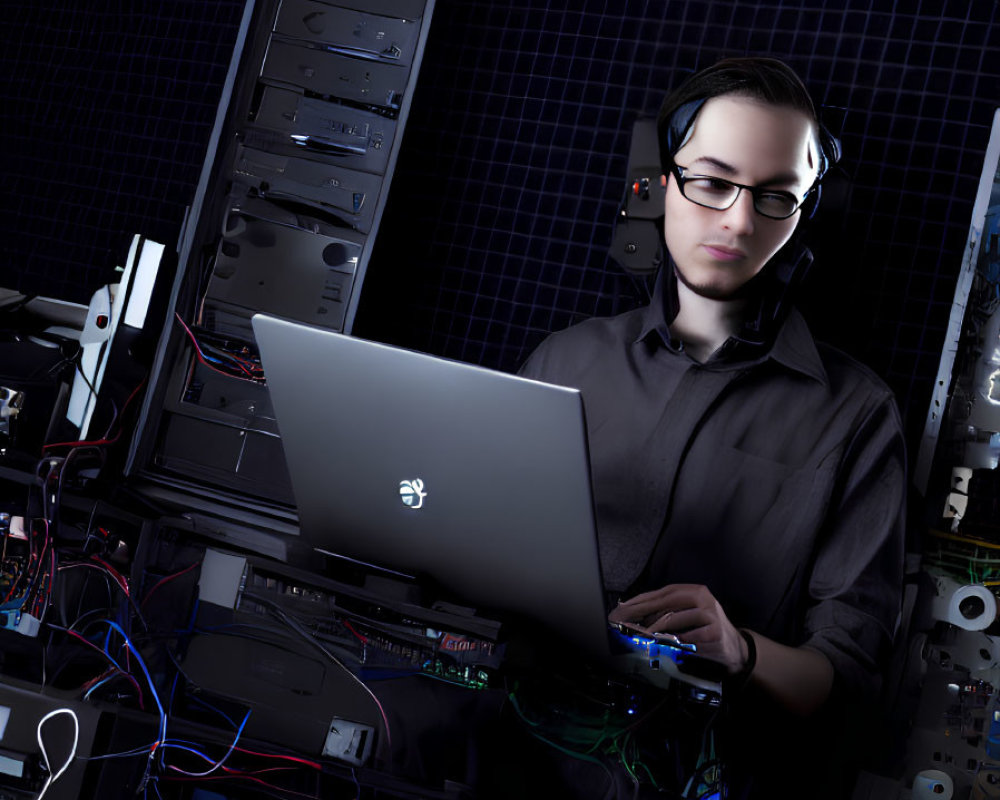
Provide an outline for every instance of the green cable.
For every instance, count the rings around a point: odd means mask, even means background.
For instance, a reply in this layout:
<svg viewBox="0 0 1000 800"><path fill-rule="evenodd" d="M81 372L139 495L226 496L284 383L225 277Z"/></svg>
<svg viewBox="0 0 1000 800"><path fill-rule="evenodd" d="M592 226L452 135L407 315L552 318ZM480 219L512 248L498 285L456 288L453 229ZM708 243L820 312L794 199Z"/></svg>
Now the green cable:
<svg viewBox="0 0 1000 800"><path fill-rule="evenodd" d="M572 731L570 724L558 734L562 741L583 746L585 750L575 750L554 741L542 733L545 723L529 718L519 702L515 693L517 689L516 684L514 690L508 692L508 698L518 717L530 727L529 732L533 737L564 754L576 759L600 765L613 783L614 777L605 761L592 755L608 741L607 749L602 751L604 755L614 757L626 771L634 783L639 784L640 780L636 770L641 768L654 787L659 790L660 786L650 767L637 756L631 758L625 750L634 743L631 737L636 726L634 722L610 731L609 712L605 711L599 720L604 729L594 732L584 725L579 726L584 730ZM566 715L571 718L581 715ZM596 740L590 741L596 735Z"/></svg>

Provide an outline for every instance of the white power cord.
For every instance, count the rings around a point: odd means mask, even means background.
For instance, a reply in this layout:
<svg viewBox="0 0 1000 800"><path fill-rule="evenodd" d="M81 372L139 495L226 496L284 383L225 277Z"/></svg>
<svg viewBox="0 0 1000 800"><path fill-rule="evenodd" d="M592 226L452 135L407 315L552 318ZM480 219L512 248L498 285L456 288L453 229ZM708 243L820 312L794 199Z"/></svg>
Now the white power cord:
<svg viewBox="0 0 1000 800"><path fill-rule="evenodd" d="M58 780L74 760L77 750L79 735L79 723L77 715L71 708L59 708L48 713L39 721L37 729L37 739L46 770L49 772L49 776L37 797L36 800L42 800L51 784ZM72 718L74 730L72 747L65 761L57 771L53 772L42 736L42 729L45 723L52 718L62 714L67 714Z"/></svg>

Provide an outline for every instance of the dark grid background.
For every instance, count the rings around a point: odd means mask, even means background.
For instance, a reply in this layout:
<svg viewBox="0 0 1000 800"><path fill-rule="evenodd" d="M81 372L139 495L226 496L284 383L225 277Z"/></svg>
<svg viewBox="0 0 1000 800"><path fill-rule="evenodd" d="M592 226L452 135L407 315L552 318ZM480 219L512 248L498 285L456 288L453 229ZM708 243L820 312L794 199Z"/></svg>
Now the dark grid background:
<svg viewBox="0 0 1000 800"><path fill-rule="evenodd" d="M900 397L913 457L923 427L968 229L994 108L1000 103L1000 32L997 3L955 2L868 3L855 0L832 2L577 2L573 11L552 10L544 0L524 0L513 6L479 0L439 0L382 232L372 261L356 332L495 367L513 370L547 332L589 315L623 311L643 297L643 288L607 258L614 217L623 192L631 122L641 113L654 111L675 79L727 55L764 54L784 58L798 70L823 108L824 121L843 139L850 202L831 208L812 236L818 259L802 302L817 334L859 357L885 377Z"/></svg>
<svg viewBox="0 0 1000 800"><path fill-rule="evenodd" d="M62 3L51 0L4 2L4 25L0 27L2 128L3 199L0 203L4 230L0 247L0 286L87 304L95 290L116 280L113 268L125 262L132 236L137 232L173 247L176 243L186 206L192 201L244 6L237 0L152 0Z"/></svg>
<svg viewBox="0 0 1000 800"><path fill-rule="evenodd" d="M994 107L1000 100L1000 32L997 3L944 0L873 5L859 0L797 3L695 0L579 0L571 11L553 10L542 0L505 3L470 0L439 0L391 195L369 271L356 333L502 369L514 369L545 334L585 316L622 311L643 299L644 287L607 259L611 223L621 198L630 126L637 114L654 110L676 78L726 55L751 53L781 56L797 68L825 109L825 121L843 138L852 193L845 212L828 208L827 221L814 232L819 260L804 303L818 333L872 365L898 392L914 453L936 371ZM172 244L192 196L241 12L239 2L169 1L66 6L48 2L8 4L3 34L3 237L0 285L82 301L111 279L135 231Z"/></svg>

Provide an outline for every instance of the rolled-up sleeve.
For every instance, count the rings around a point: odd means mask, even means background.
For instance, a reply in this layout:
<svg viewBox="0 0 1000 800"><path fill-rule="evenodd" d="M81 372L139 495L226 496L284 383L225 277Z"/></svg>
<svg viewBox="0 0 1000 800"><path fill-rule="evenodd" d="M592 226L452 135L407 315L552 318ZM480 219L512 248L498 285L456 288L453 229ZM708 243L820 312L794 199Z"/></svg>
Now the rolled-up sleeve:
<svg viewBox="0 0 1000 800"><path fill-rule="evenodd" d="M806 638L804 645L818 650L828 657L836 671L835 687L859 698L872 698L880 688L882 671L899 622L905 542L906 454L898 412L891 397L884 398L856 430L845 451L824 529L819 541L808 584L809 602L804 623Z"/></svg>

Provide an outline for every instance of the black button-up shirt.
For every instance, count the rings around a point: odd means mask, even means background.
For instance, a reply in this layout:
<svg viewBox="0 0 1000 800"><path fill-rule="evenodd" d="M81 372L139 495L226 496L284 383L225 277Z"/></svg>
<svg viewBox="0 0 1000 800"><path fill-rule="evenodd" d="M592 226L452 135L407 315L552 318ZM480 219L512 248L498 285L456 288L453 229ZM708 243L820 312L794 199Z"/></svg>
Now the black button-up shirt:
<svg viewBox="0 0 1000 800"><path fill-rule="evenodd" d="M891 391L869 370L837 350L816 344L800 314L791 310L771 339L732 338L705 364L692 360L669 334L659 285L652 304L616 317L592 319L548 337L523 366L522 376L581 389L586 414L602 566L607 590L628 595L674 583L707 584L733 622L791 646L807 645L823 652L834 665L838 685L857 697L873 695L898 621L903 566L905 487L905 453L898 412Z"/></svg>

